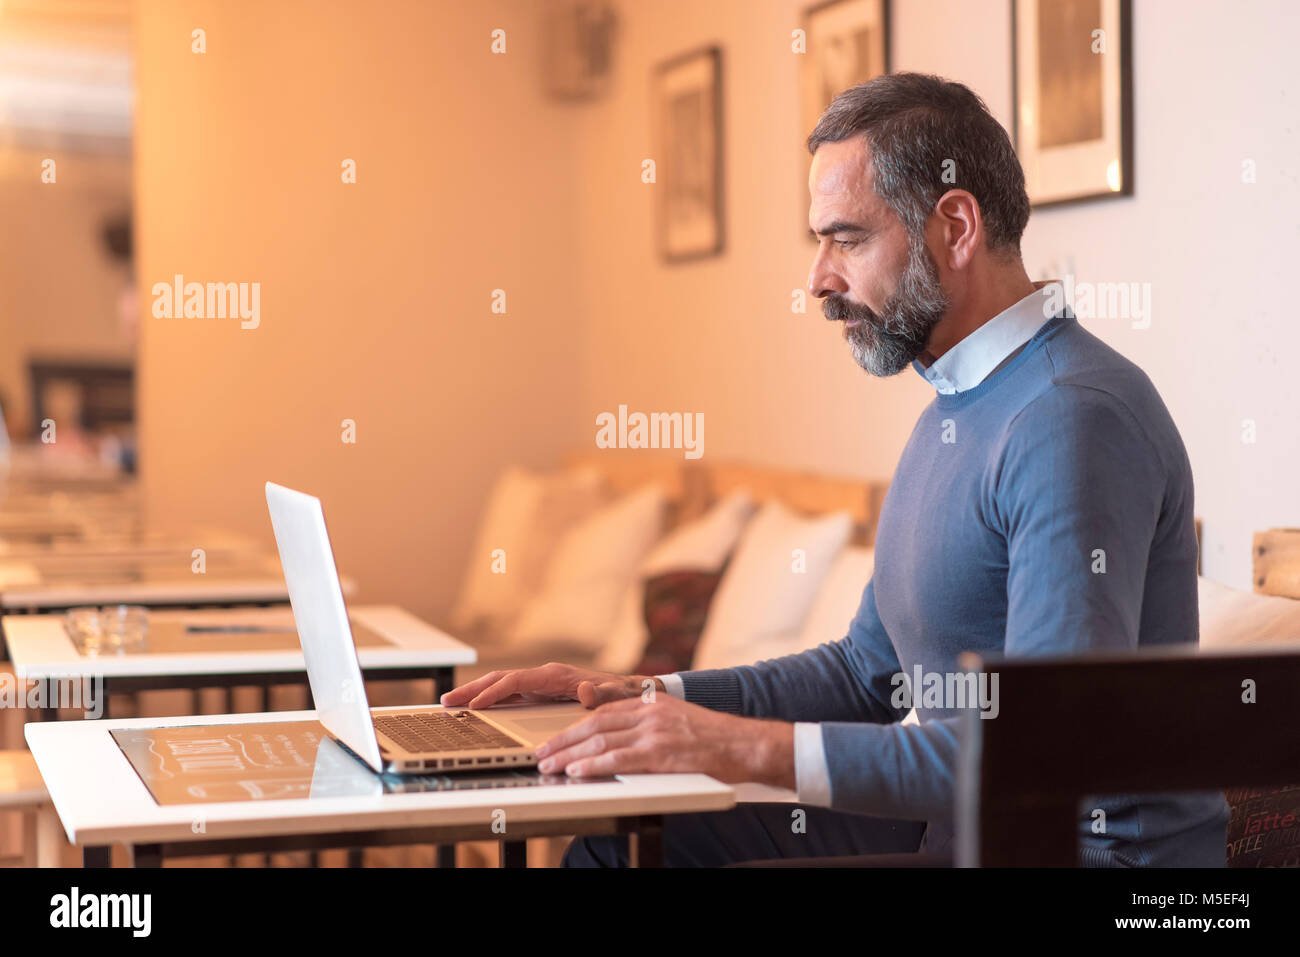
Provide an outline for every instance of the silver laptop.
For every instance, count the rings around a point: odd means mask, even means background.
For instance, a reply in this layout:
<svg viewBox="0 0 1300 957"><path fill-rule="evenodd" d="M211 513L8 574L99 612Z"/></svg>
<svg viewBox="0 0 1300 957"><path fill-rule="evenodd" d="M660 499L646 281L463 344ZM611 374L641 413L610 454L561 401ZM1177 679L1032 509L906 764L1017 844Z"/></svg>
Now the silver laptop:
<svg viewBox="0 0 1300 957"><path fill-rule="evenodd" d="M429 707L395 710L370 710L320 499L268 482L266 497L318 718L328 733L377 772L418 773L479 771L535 765L534 749L555 734L591 714L579 703L496 708L491 711Z"/></svg>

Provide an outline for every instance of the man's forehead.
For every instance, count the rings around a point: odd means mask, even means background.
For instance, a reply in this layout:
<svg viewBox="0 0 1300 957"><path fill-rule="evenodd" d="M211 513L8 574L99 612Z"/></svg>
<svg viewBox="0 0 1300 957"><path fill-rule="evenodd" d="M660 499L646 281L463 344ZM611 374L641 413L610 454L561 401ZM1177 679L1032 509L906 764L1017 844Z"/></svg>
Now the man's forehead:
<svg viewBox="0 0 1300 957"><path fill-rule="evenodd" d="M875 196L872 185L873 172L864 137L855 137L847 141L821 144L814 155L809 177L809 188L814 208L834 208L841 211L869 208Z"/></svg>
<svg viewBox="0 0 1300 957"><path fill-rule="evenodd" d="M872 171L865 137L857 136L839 142L830 142L821 144L814 155L810 175L810 188L814 191L831 191L861 182L868 186Z"/></svg>

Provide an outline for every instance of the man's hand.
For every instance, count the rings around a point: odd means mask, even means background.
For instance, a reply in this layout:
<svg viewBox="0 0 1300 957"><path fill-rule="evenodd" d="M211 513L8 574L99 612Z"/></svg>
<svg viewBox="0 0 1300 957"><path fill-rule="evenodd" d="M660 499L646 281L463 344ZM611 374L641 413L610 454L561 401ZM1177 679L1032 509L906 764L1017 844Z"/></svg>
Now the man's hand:
<svg viewBox="0 0 1300 957"><path fill-rule="evenodd" d="M439 702L448 707L486 708L507 701L541 702L576 700L588 708L594 708L602 704L640 695L652 685L657 692L665 692L663 681L645 676L622 676L589 670L553 662L536 668L493 672L444 694Z"/></svg>
<svg viewBox="0 0 1300 957"><path fill-rule="evenodd" d="M791 789L796 788L792 723L739 717L685 702L667 694L655 694L649 701L639 697L601 705L593 715L553 737L537 750L540 771L585 777L627 773L703 773L725 783L753 781Z"/></svg>

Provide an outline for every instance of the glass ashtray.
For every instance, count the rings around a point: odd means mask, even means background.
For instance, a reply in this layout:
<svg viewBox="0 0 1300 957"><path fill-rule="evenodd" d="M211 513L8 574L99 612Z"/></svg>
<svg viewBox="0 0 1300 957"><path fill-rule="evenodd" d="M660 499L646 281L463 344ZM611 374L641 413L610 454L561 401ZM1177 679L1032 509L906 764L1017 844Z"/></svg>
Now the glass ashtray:
<svg viewBox="0 0 1300 957"><path fill-rule="evenodd" d="M70 609L65 616L65 629L80 654L90 657L138 650L144 647L148 637L148 610L142 605L110 605L101 607L81 607Z"/></svg>

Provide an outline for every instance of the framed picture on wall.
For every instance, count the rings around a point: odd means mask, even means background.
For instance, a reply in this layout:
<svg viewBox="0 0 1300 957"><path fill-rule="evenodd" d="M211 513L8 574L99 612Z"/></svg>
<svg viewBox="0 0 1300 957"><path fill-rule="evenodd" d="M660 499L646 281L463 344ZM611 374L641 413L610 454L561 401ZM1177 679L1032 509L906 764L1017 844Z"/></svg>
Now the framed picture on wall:
<svg viewBox="0 0 1300 957"><path fill-rule="evenodd" d="M724 247L722 85L721 49L715 46L687 53L657 66L653 87L653 122L655 127L657 200L656 219L660 255L668 263L719 255Z"/></svg>
<svg viewBox="0 0 1300 957"><path fill-rule="evenodd" d="M804 140L812 132L824 111L837 93L890 71L890 0L830 0L805 9L803 15L804 40L806 47L803 55L801 77L801 112ZM810 169L811 157L807 157L803 170L806 178L799 186L806 205L807 193L806 176ZM800 234L807 235L805 221L801 225Z"/></svg>
<svg viewBox="0 0 1300 957"><path fill-rule="evenodd" d="M1012 0L1014 136L1032 206L1042 207L1115 196L1133 196L1133 140L1130 0Z"/></svg>

